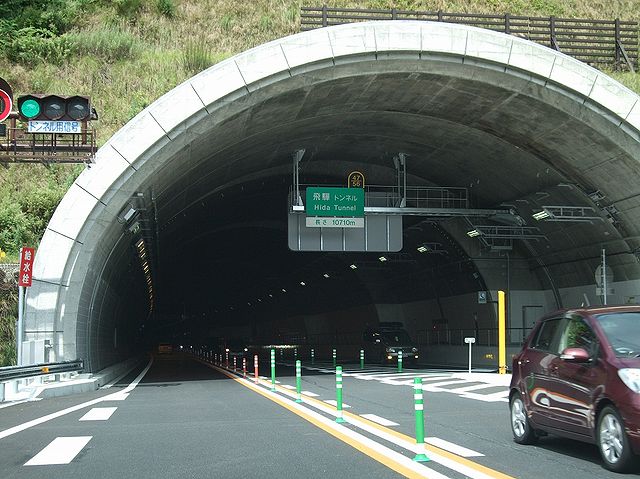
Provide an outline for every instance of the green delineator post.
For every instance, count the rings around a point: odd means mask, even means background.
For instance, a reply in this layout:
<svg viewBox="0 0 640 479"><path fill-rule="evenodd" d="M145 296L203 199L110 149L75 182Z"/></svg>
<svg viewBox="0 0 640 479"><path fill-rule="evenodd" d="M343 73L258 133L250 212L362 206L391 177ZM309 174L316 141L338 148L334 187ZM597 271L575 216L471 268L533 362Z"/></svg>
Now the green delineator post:
<svg viewBox="0 0 640 479"><path fill-rule="evenodd" d="M332 353L333 363L333 367L336 367L337 352L335 348L334 348Z"/></svg>
<svg viewBox="0 0 640 479"><path fill-rule="evenodd" d="M365 353L364 349L361 349L360 352L360 368L363 369L364 369L364 365Z"/></svg>
<svg viewBox="0 0 640 479"><path fill-rule="evenodd" d="M403 355L402 350L399 350L398 353L398 372L402 372L403 359Z"/></svg>
<svg viewBox="0 0 640 479"><path fill-rule="evenodd" d="M336 423L342 423L346 422L343 417L342 404L343 389L342 376L342 367L337 365L336 370L336 406L337 410Z"/></svg>
<svg viewBox="0 0 640 479"><path fill-rule="evenodd" d="M295 401L295 402L300 403L302 402L301 393L301 362L300 360L296 360L296 387L297 397Z"/></svg>
<svg viewBox="0 0 640 479"><path fill-rule="evenodd" d="M271 391L276 391L276 371L275 350L271 348L271 355L270 359L271 363Z"/></svg>
<svg viewBox="0 0 640 479"><path fill-rule="evenodd" d="M419 449L426 451L424 436L424 415L423 408L424 410L423 395L422 382L421 378L414 378L414 399L416 427L416 443L419 447ZM419 462L427 462L431 459L423 452L421 453L417 453L413 460Z"/></svg>

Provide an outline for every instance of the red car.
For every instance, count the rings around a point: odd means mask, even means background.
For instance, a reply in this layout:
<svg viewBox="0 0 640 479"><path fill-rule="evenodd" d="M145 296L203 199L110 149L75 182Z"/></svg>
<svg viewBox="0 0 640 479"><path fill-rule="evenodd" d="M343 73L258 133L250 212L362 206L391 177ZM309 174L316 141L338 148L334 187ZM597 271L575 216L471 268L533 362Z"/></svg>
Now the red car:
<svg viewBox="0 0 640 479"><path fill-rule="evenodd" d="M606 469L618 472L626 471L633 465L640 450L640 306L603 306L564 310L549 314L539 320L527 339L520 353L514 357L510 390L510 420L515 443L530 444L548 433L597 444Z"/></svg>

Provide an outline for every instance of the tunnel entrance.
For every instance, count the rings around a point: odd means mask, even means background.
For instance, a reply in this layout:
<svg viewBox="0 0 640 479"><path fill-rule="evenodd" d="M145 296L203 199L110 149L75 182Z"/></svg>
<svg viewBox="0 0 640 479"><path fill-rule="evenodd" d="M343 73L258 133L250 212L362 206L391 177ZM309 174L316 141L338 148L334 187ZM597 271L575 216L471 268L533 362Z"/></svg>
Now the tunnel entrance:
<svg viewBox="0 0 640 479"><path fill-rule="evenodd" d="M160 341L195 342L241 337L261 344L296 336L306 339L335 336L357 338L367 326L387 321L400 321L419 343L461 340L467 334L486 334L489 342L495 325L495 291L507 290L510 339L516 345L531 326L531 312L575 305L587 298L597 302L593 275L605 247L621 303L638 286L638 236L634 205L638 196L640 102L637 96L596 70L546 48L502 34L462 26L399 21L348 25L296 35L264 45L218 64L172 90L131 121L98 151L95 164L81 175L64 198L47 229L37 256L34 285L27 299L27 339L51 341L50 360L84 357L90 370L97 370ZM306 150L298 173L301 185L342 186L351 171L363 172L368 185L395 188L397 175L393 157L407 155L406 186L424 192L444 187L466 191L470 208L495 211L493 215L402 215L402 248L398 251L291 251L287 235L294 151Z"/></svg>

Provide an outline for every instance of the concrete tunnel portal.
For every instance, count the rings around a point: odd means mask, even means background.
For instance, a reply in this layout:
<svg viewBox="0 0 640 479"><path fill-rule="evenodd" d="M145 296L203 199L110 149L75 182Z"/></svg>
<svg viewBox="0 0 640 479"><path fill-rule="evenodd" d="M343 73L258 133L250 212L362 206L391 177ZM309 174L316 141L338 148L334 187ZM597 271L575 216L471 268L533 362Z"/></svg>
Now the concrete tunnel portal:
<svg viewBox="0 0 640 479"><path fill-rule="evenodd" d="M594 275L604 248L614 287L609 303L635 301L640 280L640 98L604 74L561 53L515 37L465 26L426 22L394 21L353 24L310 31L262 45L211 67L170 91L130 121L99 150L94 163L81 174L59 205L46 231L36 257L33 286L27 296L25 339L49 341L48 361L83 358L89 371L97 371L163 339L196 343L217 335L275 342L288 334L320 338L341 331L349 335L377 321L401 321L414 336L436 328L471 329L474 313L481 328L495 327L494 305L478 304L478 291L508 291L508 327L527 328L533 316L552 309L599 302ZM343 186L350 171L363 171L368 185L395 186L394 155L406 154L408 187L461 188L468 194L470 207L509 210L510 214L485 217L404 215L402 249L381 262L377 252L293 252L287 246L288 197L292 183L292 155L299 149L306 150L299 170L302 184ZM483 234L472 238L466 233L476 227ZM539 221L531 216L543 210L549 214Z"/></svg>

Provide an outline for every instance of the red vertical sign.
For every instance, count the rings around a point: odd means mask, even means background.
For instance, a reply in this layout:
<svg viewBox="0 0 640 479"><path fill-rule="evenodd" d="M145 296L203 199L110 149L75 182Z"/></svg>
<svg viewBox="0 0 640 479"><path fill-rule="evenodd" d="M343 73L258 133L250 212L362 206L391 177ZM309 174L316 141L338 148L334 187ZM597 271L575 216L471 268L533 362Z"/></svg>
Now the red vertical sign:
<svg viewBox="0 0 640 479"><path fill-rule="evenodd" d="M32 284L32 277L33 265L35 254L34 248L21 247L20 262L20 266L18 286L30 287Z"/></svg>

